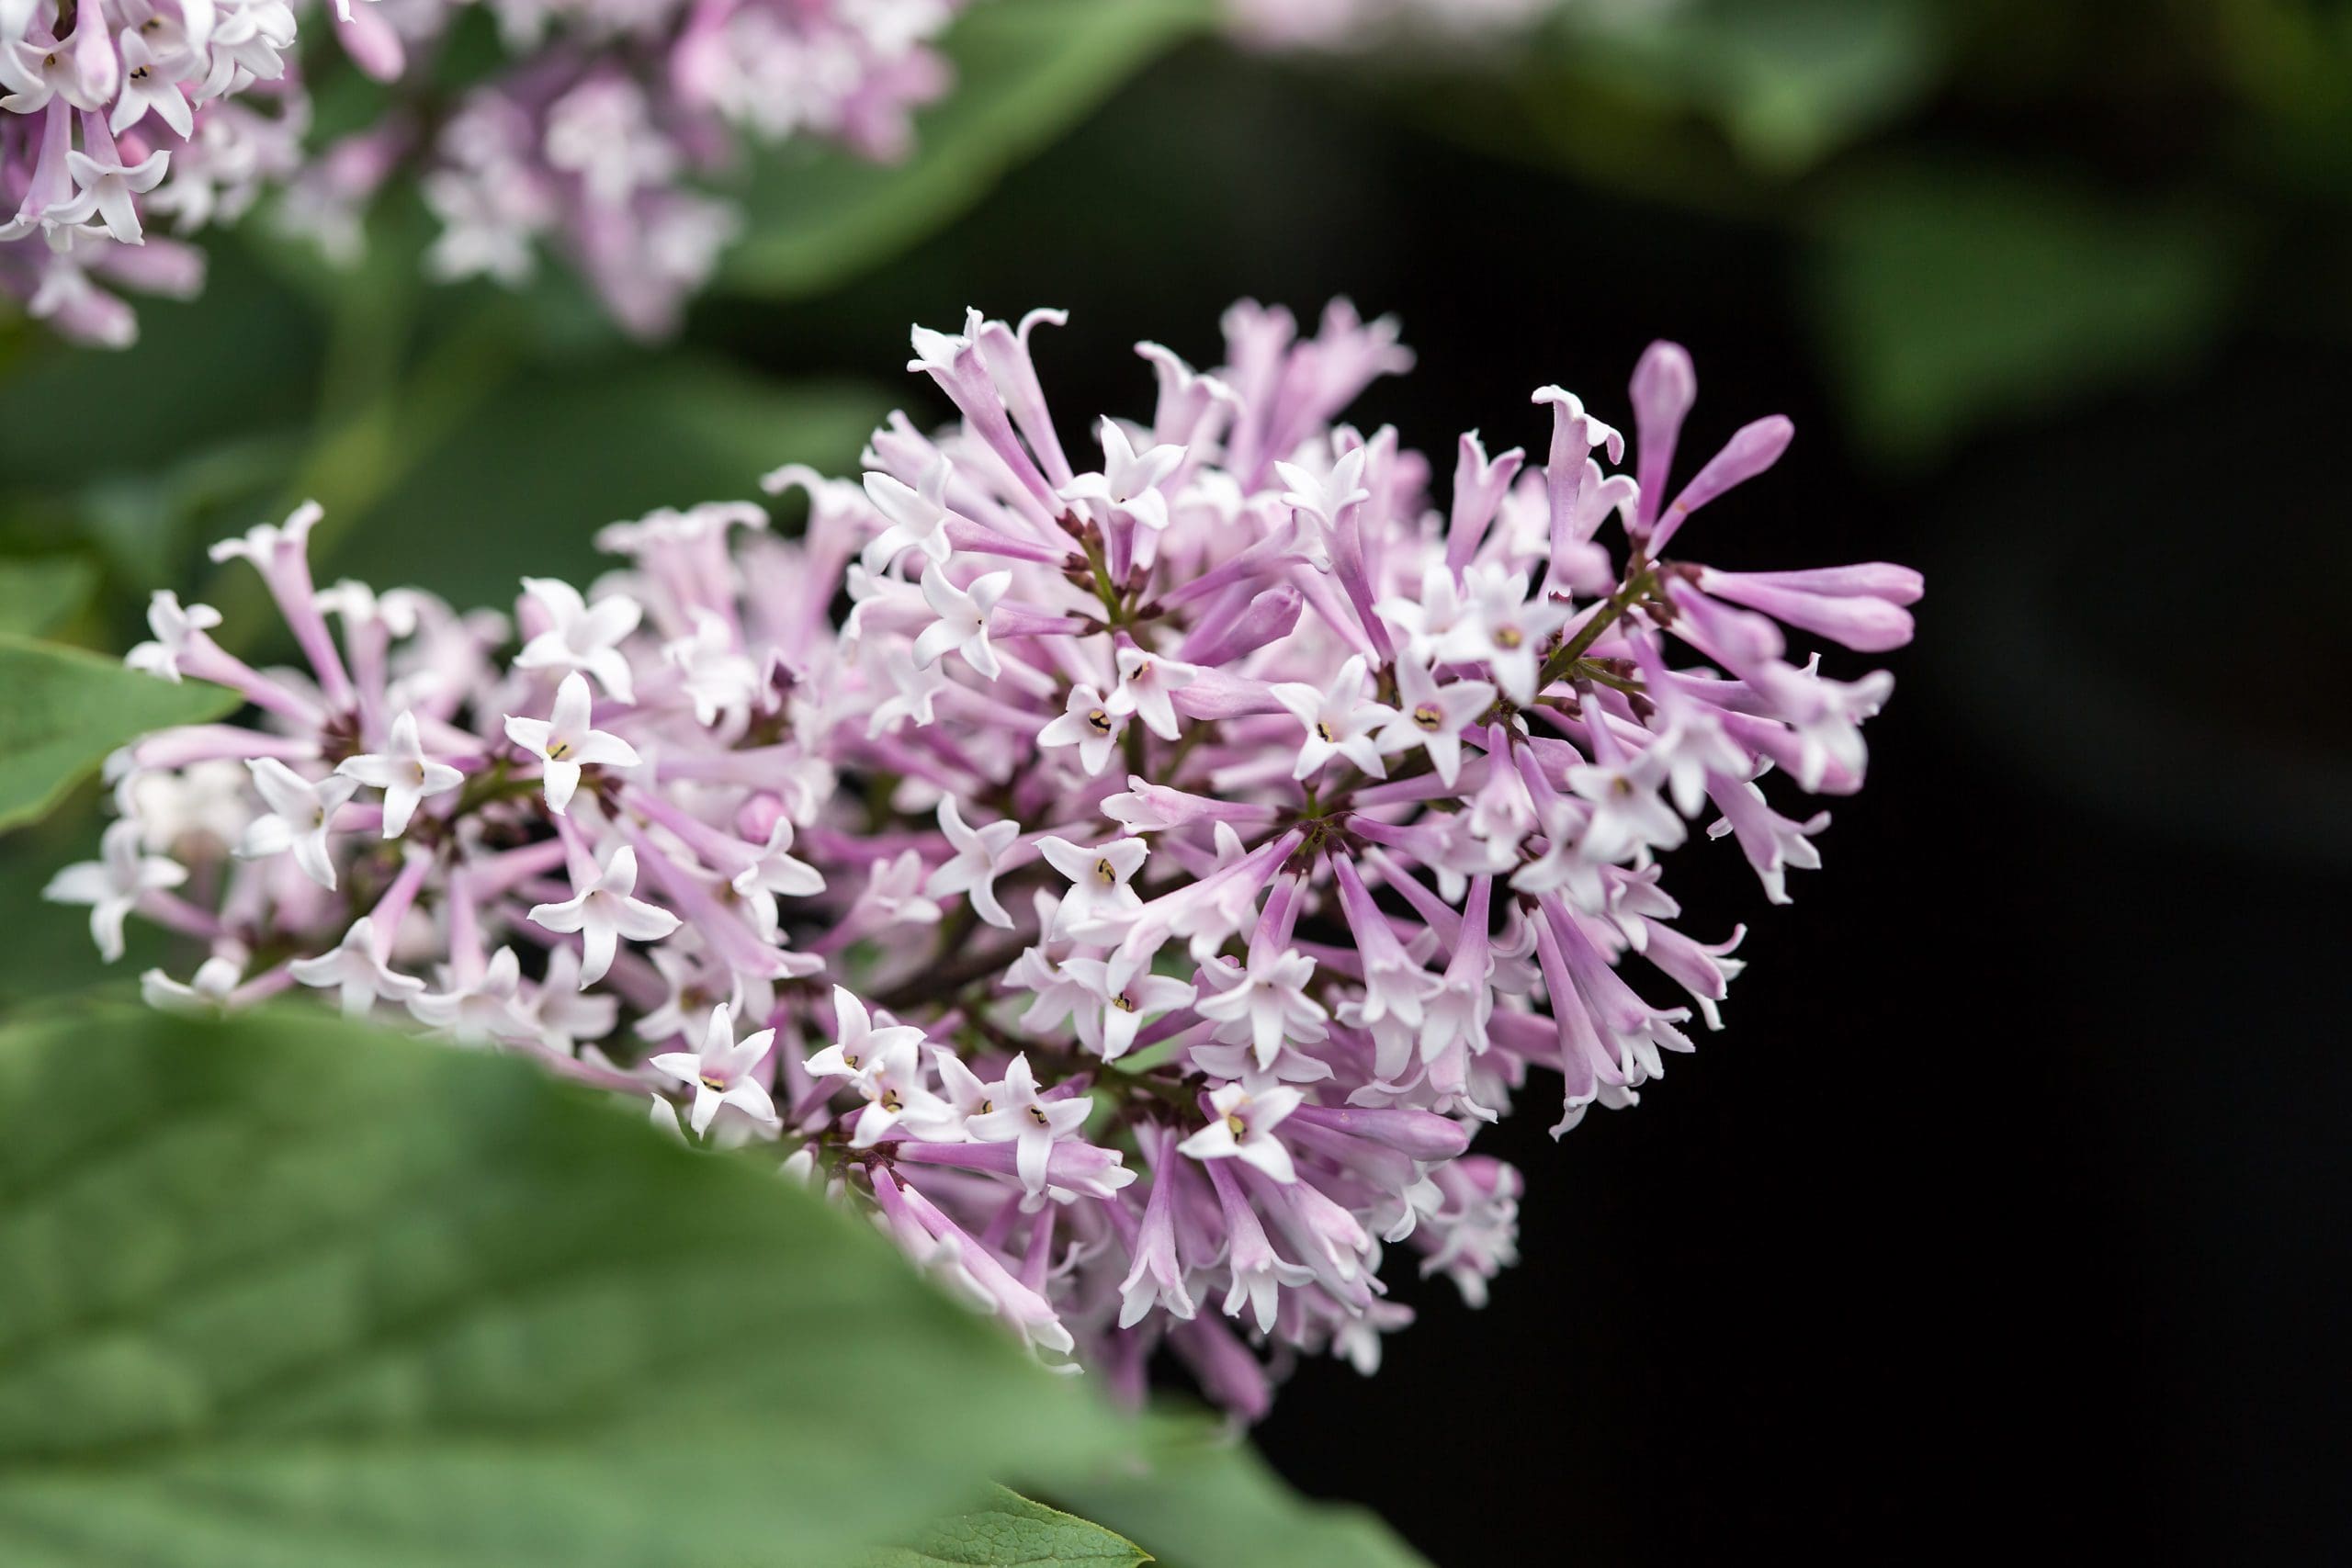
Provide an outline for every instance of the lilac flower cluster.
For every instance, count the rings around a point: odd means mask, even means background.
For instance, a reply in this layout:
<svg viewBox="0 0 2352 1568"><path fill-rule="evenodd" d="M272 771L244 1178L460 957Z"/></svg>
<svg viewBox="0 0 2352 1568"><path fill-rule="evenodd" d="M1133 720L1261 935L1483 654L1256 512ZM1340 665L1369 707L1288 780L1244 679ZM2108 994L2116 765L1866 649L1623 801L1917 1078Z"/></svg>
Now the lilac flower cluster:
<svg viewBox="0 0 2352 1568"><path fill-rule="evenodd" d="M1657 861L1707 815L1781 903L1828 816L1782 816L1762 786L1851 793L1888 675L1840 680L1788 653L1784 627L1868 653L1905 643L1920 578L1888 564L1760 573L1719 571L1670 554L1693 513L1774 464L1792 433L1780 417L1751 423L1678 487L1671 471L1696 378L1681 349L1655 344L1632 378L1634 449L1561 388L1533 394L1552 424L1545 462L1460 439L1448 505L1426 498L1430 466L1396 435L1338 423L1359 391L1411 364L1392 326L1334 304L1310 338L1283 311L1242 303L1225 318L1226 367L1206 374L1145 343L1159 397L1148 421L1101 420L1073 461L1033 367L1031 338L1056 312L914 334L915 362L960 417L933 433L899 414L874 434L860 483L787 467L767 487L807 493L807 527L786 538L748 503L660 513L600 536L624 566L588 589L528 578L513 617L459 615L425 593L312 583L304 512L216 547L263 574L308 668L256 670L214 642L215 613L158 594L134 667L234 687L257 717L151 735L118 756L103 858L61 874L50 896L85 905L110 956L132 910L206 945L193 977L145 976L158 1005L229 1008L304 986L639 1097L680 1136L777 1145L788 1171L875 1213L906 1248L1055 1360L1074 1359L1133 1395L1162 1347L1234 1412L1258 1416L1289 1357L1329 1349L1368 1368L1410 1312L1385 1296L1383 1249L1405 1246L1476 1303L1514 1254L1519 1174L1467 1147L1542 1069L1563 1083L1558 1134L1593 1105L1630 1106L1698 1014L1716 1028L1737 944L1684 932Z"/></svg>
<svg viewBox="0 0 2352 1568"><path fill-rule="evenodd" d="M947 89L949 68L930 46L965 0L335 0L335 45L367 74L391 85L390 107L373 124L312 152L305 144L311 117L297 51L298 7L285 0L0 0L0 288L75 340L120 347L136 336L136 314L107 285L186 298L202 288L202 254L151 231L165 220L182 233L241 218L266 192L283 190L285 221L344 260L358 252L365 209L394 175L414 171L442 229L426 260L435 276L526 280L543 247L575 265L618 322L641 335L665 333L741 224L735 207L693 183L740 166L747 148L811 135L885 161L909 150L911 111ZM502 70L445 102L431 80L451 28L477 3L491 12L511 61Z"/></svg>
<svg viewBox="0 0 2352 1568"><path fill-rule="evenodd" d="M136 336L135 312L108 285L185 299L202 288L203 256L191 246L148 232L163 218L187 231L242 214L271 183L298 166L309 109L288 75L296 20L285 0L0 0L0 290L74 340L121 347Z"/></svg>
<svg viewBox="0 0 2352 1568"><path fill-rule="evenodd" d="M443 279L483 276L514 286L530 277L540 248L554 250L577 268L620 325L645 336L671 331L684 301L708 278L741 222L736 206L694 183L741 165L746 149L811 135L880 161L902 157L911 145L910 113L948 88L949 68L930 47L966 0L385 0L390 24L360 62L387 78L426 77L436 45L472 3L492 14L509 63L437 111L429 138L416 115L397 112L326 148L292 191L292 217L338 251L357 245L357 213L395 170L421 165L424 197L442 227L426 263Z"/></svg>

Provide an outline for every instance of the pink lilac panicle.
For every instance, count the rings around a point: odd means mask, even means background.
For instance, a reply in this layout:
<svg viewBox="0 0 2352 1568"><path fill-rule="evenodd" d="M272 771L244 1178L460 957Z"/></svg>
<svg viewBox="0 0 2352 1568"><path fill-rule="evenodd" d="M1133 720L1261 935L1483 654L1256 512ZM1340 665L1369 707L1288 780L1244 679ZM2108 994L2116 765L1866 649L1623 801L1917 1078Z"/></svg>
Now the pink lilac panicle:
<svg viewBox="0 0 2352 1568"><path fill-rule="evenodd" d="M1395 326L1335 303L1309 334L1286 312L1244 301L1225 316L1225 366L1205 373L1146 343L1157 398L1127 421L1057 418L1031 355L1045 313L915 333L913 369L955 407L943 427L892 415L854 482L787 467L768 479L808 519L795 537L740 502L661 512L599 535L620 566L590 588L526 578L510 615L461 615L424 592L315 585L306 554L313 508L220 547L261 572L307 667L255 669L220 648L211 611L158 594L136 668L234 688L253 718L150 735L117 756L106 853L53 883L111 953L132 913L193 939L201 964L145 981L159 1006L223 1010L302 987L651 1103L677 1136L775 1147L789 1171L871 1213L913 1256L1043 1355L1135 1395L1163 1348L1239 1416L1261 1415L1295 1352L1334 1352L1366 1369L1410 1312L1386 1298L1386 1252L1401 1247L1476 1304L1516 1255L1521 1175L1469 1145L1531 1092L1554 1099L1560 1134L1595 1105L1626 1107L1722 1013L1741 932L1684 931L1659 858L1728 836L1777 903L1828 821L1789 797L1858 789L1884 673L1830 673L1792 637L1877 652L1907 639L1920 578L1894 565L1722 573L1679 553L1788 443L1786 421L1758 420L1704 464L1676 451L1696 378L1681 349L1657 344L1634 372L1631 440L1558 387L1532 394L1541 463L1463 438L1451 504L1433 502L1425 457L1341 418L1368 383L1410 367Z"/></svg>
<svg viewBox="0 0 2352 1568"><path fill-rule="evenodd" d="M825 141L870 160L897 161L912 147L911 112L947 91L952 72L932 45L967 0L401 0L384 6L386 48L379 73L418 86L429 81L443 38L473 4L491 11L508 58L503 68L456 98L428 139L398 112L330 146L295 182L288 216L335 252L351 252L360 212L394 171L414 167L440 231L425 259L429 272L446 280L481 276L513 287L532 277L543 251L576 269L620 326L644 337L666 333L743 224L739 206L726 193L752 151L803 138Z"/></svg>
<svg viewBox="0 0 2352 1568"><path fill-rule="evenodd" d="M283 191L279 220L343 262L357 257L368 208L396 175L414 173L441 228L425 261L435 276L526 282L544 250L576 268L623 328L648 337L668 332L742 223L722 186L737 180L750 152L797 138L821 140L872 160L897 160L911 149L911 112L946 92L952 73L933 44L967 0L339 0L314 8L303 0L8 0L0 6L0 288L70 339L122 347L136 337L137 316L117 289L187 298L202 288L203 254L177 237L239 219L267 192ZM374 124L312 149L302 51L315 69L329 37L365 74L390 85L386 107ZM477 4L491 12L508 58L503 69L444 104L433 79L451 29Z"/></svg>
<svg viewBox="0 0 2352 1568"><path fill-rule="evenodd" d="M297 167L309 109L292 73L295 15L285 0L11 0L0 6L0 292L71 340L119 348L136 339L136 313L116 289L187 299L202 288L203 254L177 237L242 214L270 183Z"/></svg>

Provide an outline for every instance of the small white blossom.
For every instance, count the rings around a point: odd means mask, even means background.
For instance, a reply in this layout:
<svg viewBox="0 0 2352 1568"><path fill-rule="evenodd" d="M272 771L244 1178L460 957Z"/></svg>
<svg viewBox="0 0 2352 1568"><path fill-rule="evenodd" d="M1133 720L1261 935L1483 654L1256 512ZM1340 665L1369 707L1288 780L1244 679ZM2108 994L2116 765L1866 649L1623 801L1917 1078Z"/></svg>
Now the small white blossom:
<svg viewBox="0 0 2352 1568"><path fill-rule="evenodd" d="M970 1117L965 1126L974 1139L986 1143L1015 1143L1016 1169L1027 1196L1034 1199L1044 1194L1053 1144L1075 1134L1088 1121L1092 1101L1082 1094L1054 1100L1044 1099L1024 1054L1015 1056L999 1088L994 1110Z"/></svg>
<svg viewBox="0 0 2352 1568"><path fill-rule="evenodd" d="M966 824L954 799L944 797L939 804L936 819L956 854L932 872L924 886L925 894L934 899L959 892L967 894L973 910L989 924L1007 931L1015 924L997 898L993 884L1007 852L1020 835L1019 823L1007 819L973 828Z"/></svg>
<svg viewBox="0 0 2352 1568"><path fill-rule="evenodd" d="M43 897L51 902L88 905L91 908L90 931L102 958L110 963L120 957L124 949L123 927L126 917L144 894L178 887L187 880L187 870L169 859L141 855L141 829L137 822L127 819L111 824L101 840L101 860L74 863L58 871L44 889Z"/></svg>
<svg viewBox="0 0 2352 1568"><path fill-rule="evenodd" d="M378 998L404 1004L425 989L423 980L396 973L386 965L372 917L363 917L349 927L338 946L324 953L289 963L288 971L304 986L339 988L343 1011L351 1018L364 1017Z"/></svg>
<svg viewBox="0 0 2352 1568"><path fill-rule="evenodd" d="M1179 1145L1180 1152L1199 1160L1238 1156L1279 1182L1289 1185L1296 1180L1295 1168L1288 1150L1272 1132L1305 1101L1302 1090L1278 1087L1251 1093L1240 1084L1227 1084L1211 1092L1210 1101L1215 1119Z"/></svg>
<svg viewBox="0 0 2352 1568"><path fill-rule="evenodd" d="M694 1089L695 1097L688 1122L695 1135L707 1134L721 1107L732 1105L763 1126L775 1124L778 1119L768 1089L752 1074L774 1043L776 1032L766 1028L736 1041L732 1010L723 1004L713 1010L699 1053L668 1053L653 1056L648 1064L656 1071Z"/></svg>
<svg viewBox="0 0 2352 1568"><path fill-rule="evenodd" d="M525 592L552 624L531 638L513 661L516 670L580 671L593 676L615 700L633 702L633 678L628 661L617 645L639 626L642 607L625 595L608 595L591 606L571 585L556 579L525 578Z"/></svg>
<svg viewBox="0 0 2352 1568"><path fill-rule="evenodd" d="M976 672L991 681L998 679L1002 666L989 640L989 623L995 605L1012 585L1011 571L991 572L976 580L968 591L954 586L942 568L925 571L922 582L922 597L939 619L917 637L912 651L917 666L929 668L949 651L958 651Z"/></svg>
<svg viewBox="0 0 2352 1568"><path fill-rule="evenodd" d="M1122 838L1091 850L1054 835L1039 838L1037 847L1050 864L1073 884L1069 895L1059 904L1052 936L1094 941L1088 933L1119 931L1141 910L1141 899L1129 883L1148 856L1148 847L1140 839Z"/></svg>
<svg viewBox="0 0 2352 1568"><path fill-rule="evenodd" d="M339 764L335 773L384 792L382 836L388 840L403 836L420 801L459 788L465 778L458 769L431 760L423 750L416 719L412 712L404 711L391 724L386 751L352 757Z"/></svg>
<svg viewBox="0 0 2352 1568"><path fill-rule="evenodd" d="M575 897L567 901L533 906L526 918L549 931L582 935L582 959L578 983L582 990L602 979L611 967L620 938L639 942L659 941L671 935L682 923L674 914L633 897L638 874L635 849L626 844L616 849L595 879L583 888L575 881Z"/></svg>
<svg viewBox="0 0 2352 1568"><path fill-rule="evenodd" d="M175 593L159 590L152 597L146 616L153 639L137 644L125 655L125 665L177 683L182 680L178 662L188 655L190 647L201 634L220 624L220 614L209 604L197 604L182 607Z"/></svg>
<svg viewBox="0 0 2352 1568"><path fill-rule="evenodd" d="M1342 758L1368 775L1385 778L1386 771L1372 731L1395 716L1396 711L1363 695L1367 663L1360 654L1344 662L1328 691L1300 682L1274 685L1272 694L1301 723L1305 735L1292 777L1302 781L1312 777L1334 756Z"/></svg>
<svg viewBox="0 0 2352 1568"><path fill-rule="evenodd" d="M1123 646L1116 654L1120 680L1104 705L1112 716L1136 716L1151 732L1169 741L1177 739L1180 732L1170 694L1192 683L1198 673L1193 667L1158 657L1134 646Z"/></svg>
<svg viewBox="0 0 2352 1568"><path fill-rule="evenodd" d="M1065 712L1046 725L1037 735L1038 745L1048 750L1077 747L1081 766L1089 775L1100 775L1118 744L1127 724L1127 718L1112 711L1095 687L1080 682L1072 688Z"/></svg>
<svg viewBox="0 0 2352 1568"><path fill-rule="evenodd" d="M1157 489L1181 467L1186 455L1183 447L1159 444L1138 455L1119 423L1106 416L1098 426L1105 461L1102 471L1080 475L1058 492L1066 500L1096 502L1115 512L1123 513L1153 532L1164 531L1169 524L1167 498Z"/></svg>
<svg viewBox="0 0 2352 1568"><path fill-rule="evenodd" d="M563 816L580 783L584 765L635 766L641 761L633 747L617 737L591 728L592 699L586 681L575 671L560 682L548 720L507 715L503 727L510 740L542 760L545 799L549 810Z"/></svg>
<svg viewBox="0 0 2352 1568"><path fill-rule="evenodd" d="M302 873L331 892L338 884L327 842L334 813L358 790L359 780L331 775L312 784L273 757L249 761L251 777L270 811L249 824L235 852L240 858L262 859L290 851Z"/></svg>

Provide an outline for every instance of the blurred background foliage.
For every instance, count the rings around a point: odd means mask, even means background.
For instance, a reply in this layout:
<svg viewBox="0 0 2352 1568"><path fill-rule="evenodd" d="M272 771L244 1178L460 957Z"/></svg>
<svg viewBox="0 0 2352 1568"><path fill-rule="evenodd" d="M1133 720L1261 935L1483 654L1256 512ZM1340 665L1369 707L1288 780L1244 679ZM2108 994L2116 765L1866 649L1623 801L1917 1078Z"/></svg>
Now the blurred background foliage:
<svg viewBox="0 0 2352 1568"><path fill-rule="evenodd" d="M1838 1037L1803 986L1836 922L1984 877L2000 887L1887 936L1883 991L1849 998L1849 1030L1897 1032L1921 987L1951 985L1922 948L1995 977L2005 1011L1954 1012L1957 1054L2118 1038L2118 1013L2032 1010L2021 991L2075 983L2058 964L2019 973L1992 933L2081 944L2072 962L2125 976L2178 930L2149 902L2185 876L2255 922L2239 938L2308 988L2344 926L2286 929L2284 910L2352 864L2352 711L2310 676L2352 665L2352 550L2335 462L2352 330L2352 6L2298 0L1588 0L1508 45L1257 59L1219 42L1207 0L988 0L951 37L963 85L922 121L921 153L899 169L811 154L748 171L756 223L675 345L628 345L552 267L528 295L419 282L422 213L396 201L377 216L365 265L339 274L257 222L215 247L212 287L197 304L143 306L144 342L119 356L65 349L24 322L0 322L0 628L119 649L154 587L202 594L230 614L229 636L266 624L247 583L212 575L203 545L311 494L326 503L320 574L419 583L463 603L505 603L521 571L589 576L595 527L662 505L752 494L759 473L792 459L845 472L883 412L944 412L927 387L901 375L906 326L1057 304L1075 313L1040 355L1063 419L1146 408L1149 377L1124 350L1143 336L1214 364L1216 310L1245 293L1312 313L1331 291L1401 314L1423 370L1367 401L1425 451L1484 420L1494 446L1541 439L1519 400L1556 379L1618 418L1624 369L1652 335L1689 342L1705 383L1693 443L1784 406L1806 434L1758 514L1708 539L1726 567L1888 557L1928 569L1929 612L1890 727L1886 782L1838 817L1853 885L1767 945L1740 1023L1833 1056ZM37 904L50 868L87 854L98 817L87 785L73 807L0 846L0 1009L105 979L79 922ZM2327 998L2288 986L2253 1001L2213 976L2203 992L2141 1000L2133 1048L2181 1084L2203 1081L2220 1039L2310 1016ZM1586 1475L1620 1478L1647 1449L1601 1451L1667 1393L1601 1379L1585 1386L1593 1431L1567 1440ZM2097 1442L2145 1390L2091 1355L2044 1440ZM1280 1416L1268 1444L1302 1478L1391 1507L1385 1482L1315 1457L1343 1420L1286 1432ZM1740 1070L1719 1052L1671 1086L1734 1154ZM2205 1520L2216 1542L2292 1517L2257 1501L2290 1478L2253 1448L2199 1461L2244 1468L2249 1503ZM2009 1265L2132 1279L2109 1251L2052 1232L2010 1238ZM2089 1154L2013 1155L2019 1202L2079 1200ZM1613 1561L1737 1539L1600 1520L1591 1544ZM2258 1342L2254 1299L2208 1282L2199 1333ZM1430 1395L1457 1312L1402 1353L1431 1359L1381 1379L1394 1396ZM1925 1241L1874 1266L1885 1289L1954 1290ZM2036 1081L2062 1105L2108 1067L2054 1044ZM1614 1136L1685 1147L1647 1109L1579 1153L1604 1178ZM1679 1219L1736 1252L1768 1227L1707 1213ZM2285 1067L2236 1091L2304 1103ZM1658 1288L1715 1276L1647 1253ZM2270 1173L2214 1156L2250 1202ZM1431 1515L1399 1503L1398 1522L1433 1549ZM2123 1442L2105 1461L2184 1470ZM2107 1149L2094 1117L2049 1134ZM1892 1128L1853 1156L1911 1156ZM2192 1159L2149 1188L2186 1194ZM1326 1382L1294 1398L1352 1410ZM1821 1116L1883 1111L1832 1095Z"/></svg>

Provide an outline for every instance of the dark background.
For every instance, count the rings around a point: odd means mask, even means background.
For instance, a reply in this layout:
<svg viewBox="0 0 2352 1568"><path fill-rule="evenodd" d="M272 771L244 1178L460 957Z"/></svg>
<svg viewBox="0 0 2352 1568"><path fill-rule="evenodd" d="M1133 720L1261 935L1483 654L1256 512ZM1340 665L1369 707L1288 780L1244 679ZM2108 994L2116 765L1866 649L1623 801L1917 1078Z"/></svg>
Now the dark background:
<svg viewBox="0 0 2352 1568"><path fill-rule="evenodd" d="M1419 369L1374 388L1355 412L1440 460L1464 428L1540 452L1549 428L1528 393L1557 381L1622 424L1625 375L1653 336L1682 341L1701 373L1681 473L1747 419L1784 411L1801 434L1779 468L1701 517L1681 547L1726 568L1903 560L1928 575L1917 643L1883 660L1898 690L1871 731L1872 782L1843 801L1791 908L1772 909L1729 846L1689 846L1668 874L1702 936L1751 924L1725 1021L1627 1113L1595 1112L1555 1147L1548 1078L1482 1145L1523 1168L1522 1259L1478 1314L1394 1258L1397 1293L1424 1312L1369 1381L1330 1362L1302 1367L1259 1436L1275 1463L1308 1492L1369 1503L1446 1568L1557 1556L1597 1564L1708 1562L1784 1544L1830 1562L2015 1555L2297 1564L2352 1560L2343 1235L2352 1213L2346 1018L2352 932L2352 536L2343 464L2352 367L2352 22L2326 5L1792 1L1780 10L1828 17L1819 48L1783 37L1777 77L1702 28L1646 64L1580 40L1498 62L1268 63L1201 43L1162 60L955 222L864 277L793 304L711 297L668 358L632 357L536 294L520 329L473 291L416 295L411 255L338 290L267 241L223 245L203 305L147 307L137 354L94 357L0 329L0 547L87 563L103 591L61 635L119 649L153 586L218 596L201 546L305 493L329 501L324 574L423 582L465 603L510 591L517 570L585 575L594 525L656 504L745 494L761 468L794 457L843 469L881 408L946 411L902 365L907 324L1068 307L1038 357L1069 442L1096 412L1149 409L1139 337L1216 364L1218 312L1245 294L1312 316L1336 293L1401 318ZM0 852L0 1007L99 978L81 927L34 901L50 868L87 854L97 823L90 794ZM1826 59L1834 135L1775 93Z"/></svg>
<svg viewBox="0 0 2352 1568"><path fill-rule="evenodd" d="M777 365L861 373L900 354L904 323L1067 306L1073 323L1041 339L1042 371L1063 418L1148 409L1149 372L1126 345L1147 336L1215 364L1217 312L1245 293L1310 316L1334 293L1402 318L1419 370L1374 388L1356 412L1440 455L1463 428L1540 452L1548 428L1527 394L1556 380L1623 423L1624 376L1651 336L1684 342L1701 373L1681 473L1748 418L1786 411L1801 434L1787 459L1683 536L1690 555L1739 568L1900 559L1928 573L1917 644L1883 660L1899 678L1860 796L1834 802L1822 873L1792 875L1793 907L1771 909L1729 846L1685 847L1668 874L1704 934L1751 922L1724 1028L1623 1113L1599 1111L1555 1147L1548 1077L1482 1145L1523 1168L1522 1259L1475 1314L1442 1282L1397 1284L1423 1315L1369 1381L1333 1362L1303 1367L1259 1436L1276 1464L1308 1491L1370 1503L1438 1561L1719 1562L1770 1542L1839 1562L2078 1551L2125 1560L2339 1562L2352 1547L2340 1252L2352 1207L2347 1044L2347 521L2341 482L2346 346L2256 320L2231 328L2186 362L1897 465L1850 443L1791 284L1809 261L1802 234L1547 177L1408 129L1359 98L1193 54L1164 65L920 254L822 303L763 312L708 306L696 335Z"/></svg>

